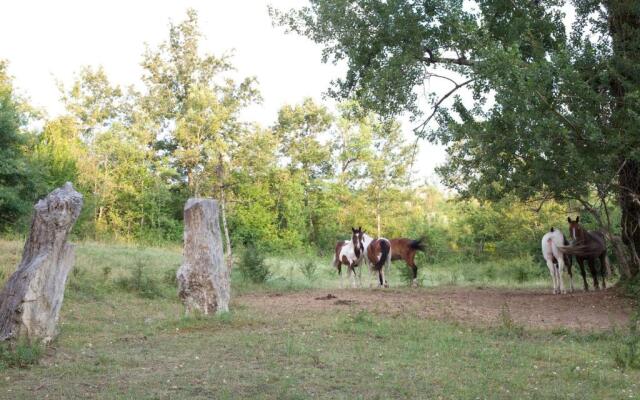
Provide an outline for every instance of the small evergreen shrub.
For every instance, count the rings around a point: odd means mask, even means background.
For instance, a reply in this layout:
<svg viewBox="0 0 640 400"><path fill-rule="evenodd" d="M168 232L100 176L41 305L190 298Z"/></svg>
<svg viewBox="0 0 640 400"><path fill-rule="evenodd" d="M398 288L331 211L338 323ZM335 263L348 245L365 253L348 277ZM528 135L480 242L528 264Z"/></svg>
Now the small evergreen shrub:
<svg viewBox="0 0 640 400"><path fill-rule="evenodd" d="M242 255L238 267L244 279L248 280L254 283L265 283L271 275L267 265L266 266L264 257L253 245L248 245Z"/></svg>

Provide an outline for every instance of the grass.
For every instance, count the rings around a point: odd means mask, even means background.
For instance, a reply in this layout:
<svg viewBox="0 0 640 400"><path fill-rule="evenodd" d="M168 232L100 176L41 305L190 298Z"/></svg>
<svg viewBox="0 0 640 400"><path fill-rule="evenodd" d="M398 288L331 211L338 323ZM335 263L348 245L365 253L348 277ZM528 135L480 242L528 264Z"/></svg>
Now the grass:
<svg viewBox="0 0 640 400"><path fill-rule="evenodd" d="M326 398L337 399L374 398L511 399L623 399L640 397L640 371L620 365L612 355L627 350L624 340L635 340L622 331L578 332L560 328L549 331L530 330L516 324L504 308L498 326L473 327L421 318L410 314L391 316L368 312L353 306L326 312L301 310L293 314L259 313L236 302L241 293L257 291L303 290L308 287L337 287L337 279L327 260L319 260L314 282L306 278L303 269L308 258L266 259L272 275L265 286L242 282L238 271L233 272L234 288L231 312L214 318L185 318L169 274L180 265L181 251L83 243L77 247L77 272L70 276L60 322L60 335L38 364L25 369L5 366L0 372L0 399L60 398L71 399L165 399L253 398L276 399ZM151 299L135 290L124 289L116 283L121 279L136 279L136 267L142 263L139 282L151 279L161 292ZM20 244L0 241L0 269L8 277L18 260ZM445 266L423 268L428 285L441 281L448 284ZM467 269L473 265L457 264L449 270L458 272L457 284L478 284L479 280L468 281ZM518 279L493 265L498 286ZM537 285L535 279L514 285ZM391 273L400 282L400 271Z"/></svg>

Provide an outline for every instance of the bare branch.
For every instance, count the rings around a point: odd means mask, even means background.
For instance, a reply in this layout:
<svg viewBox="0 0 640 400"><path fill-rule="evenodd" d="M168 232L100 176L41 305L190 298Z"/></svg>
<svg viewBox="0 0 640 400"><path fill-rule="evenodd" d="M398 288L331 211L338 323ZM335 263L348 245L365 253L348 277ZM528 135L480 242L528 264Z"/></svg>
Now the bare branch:
<svg viewBox="0 0 640 400"><path fill-rule="evenodd" d="M418 130L422 132L426 126L435 115L439 109L439 108L442 103L459 89L474 81L477 78L472 78L462 83L458 84L441 98L434 106L433 111L426 120L417 127L412 130L418 135Z"/></svg>

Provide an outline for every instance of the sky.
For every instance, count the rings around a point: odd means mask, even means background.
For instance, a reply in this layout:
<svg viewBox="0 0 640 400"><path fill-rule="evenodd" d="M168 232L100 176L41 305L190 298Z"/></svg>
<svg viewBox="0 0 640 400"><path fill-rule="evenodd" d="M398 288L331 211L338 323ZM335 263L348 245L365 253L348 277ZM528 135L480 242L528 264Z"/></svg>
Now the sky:
<svg viewBox="0 0 640 400"><path fill-rule="evenodd" d="M140 64L146 43L153 48L167 38L169 22L179 22L185 18L187 8L197 9L204 40L201 50L218 56L232 52L232 62L237 70L237 77L256 76L263 100L262 104L249 109L247 118L266 126L273 125L278 109L285 104L298 104L307 96L332 106L334 102L323 97L332 80L342 76L345 67L321 63L321 47L305 38L292 34L285 34L282 28L274 27L266 9L269 4L279 9L299 8L307 3L303 0L127 0L94 1L82 0L22 0L3 3L0 30L0 59L9 60L9 70L20 93L28 97L31 104L44 110L50 118L63 112L57 81L69 85L82 65L103 66L111 81L122 86L139 85L142 72ZM445 150L421 139L415 163L416 171L414 178L419 181L438 182L433 168L445 160ZM416 124L403 117L403 129L407 140L412 143L416 140L411 130ZM445 82L426 82L426 89L445 93L448 89Z"/></svg>

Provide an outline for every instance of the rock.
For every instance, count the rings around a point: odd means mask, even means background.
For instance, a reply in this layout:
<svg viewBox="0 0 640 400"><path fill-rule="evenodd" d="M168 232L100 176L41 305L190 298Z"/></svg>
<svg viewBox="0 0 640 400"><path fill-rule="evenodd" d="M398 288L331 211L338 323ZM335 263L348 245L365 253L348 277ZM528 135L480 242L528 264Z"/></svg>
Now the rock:
<svg viewBox="0 0 640 400"><path fill-rule="evenodd" d="M75 252L74 245L67 243L68 236L80 213L83 203L82 195L76 191L68 181L64 186L55 190L36 204L29 235L24 247L22 259L14 274L10 277L0 294L0 340L12 340L24 337L29 340L39 340L47 344L57 336L57 324L63 300L67 276L75 261Z"/></svg>
<svg viewBox="0 0 640 400"><path fill-rule="evenodd" d="M179 297L186 307L186 313L189 314L194 309L206 315L218 312L227 312L230 298L230 272L224 262L223 245L219 223L218 204L214 199L192 199L187 200L184 211L184 240L183 263L177 272Z"/></svg>

